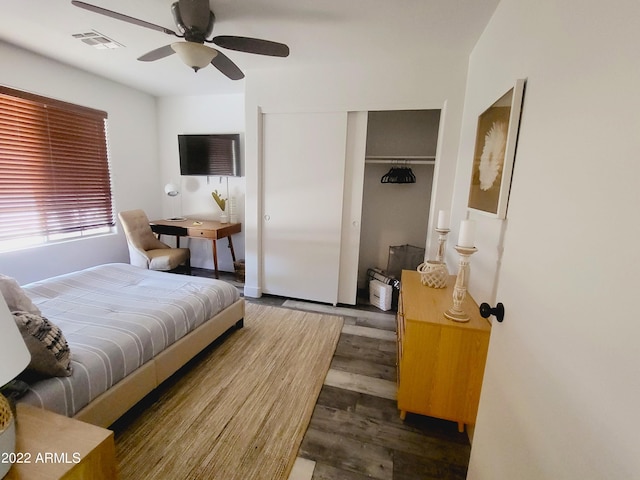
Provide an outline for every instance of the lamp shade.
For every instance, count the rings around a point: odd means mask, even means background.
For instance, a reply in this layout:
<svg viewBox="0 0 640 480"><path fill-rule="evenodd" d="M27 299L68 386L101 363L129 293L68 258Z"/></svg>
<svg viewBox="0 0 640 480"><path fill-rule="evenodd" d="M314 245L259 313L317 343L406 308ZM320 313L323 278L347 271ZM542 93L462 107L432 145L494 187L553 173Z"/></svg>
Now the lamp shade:
<svg viewBox="0 0 640 480"><path fill-rule="evenodd" d="M4 298L0 294L0 387L9 382L19 375L30 363L31 357L26 345Z"/></svg>
<svg viewBox="0 0 640 480"><path fill-rule="evenodd" d="M178 42L171 44L171 47L178 55L185 64L197 71L197 70L206 66L215 58L218 52L214 49L198 43L186 41L188 42Z"/></svg>

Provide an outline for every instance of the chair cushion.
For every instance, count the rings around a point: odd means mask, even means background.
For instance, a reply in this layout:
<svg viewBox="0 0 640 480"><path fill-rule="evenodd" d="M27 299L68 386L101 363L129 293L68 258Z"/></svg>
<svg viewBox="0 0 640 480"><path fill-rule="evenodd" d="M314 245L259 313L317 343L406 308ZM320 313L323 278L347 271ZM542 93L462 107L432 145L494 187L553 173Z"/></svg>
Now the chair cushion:
<svg viewBox="0 0 640 480"><path fill-rule="evenodd" d="M146 253L150 260L149 269L165 271L172 270L176 268L185 262L190 259L190 250L187 248L170 248L168 249L160 249L148 250Z"/></svg>
<svg viewBox="0 0 640 480"><path fill-rule="evenodd" d="M119 216L128 240L133 246L144 251L160 248L167 246L159 241L152 232L147 216L143 210L131 210L133 211L120 212Z"/></svg>

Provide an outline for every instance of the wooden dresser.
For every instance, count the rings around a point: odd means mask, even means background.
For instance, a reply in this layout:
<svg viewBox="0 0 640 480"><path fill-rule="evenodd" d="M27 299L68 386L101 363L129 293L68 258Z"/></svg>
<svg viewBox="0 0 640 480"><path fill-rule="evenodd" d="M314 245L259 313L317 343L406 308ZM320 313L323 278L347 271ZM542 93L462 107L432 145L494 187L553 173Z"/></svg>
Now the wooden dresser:
<svg viewBox="0 0 640 480"><path fill-rule="evenodd" d="M489 341L491 327L489 321L479 315L478 306L467 293L463 308L471 317L470 322L460 323L446 318L443 314L452 304L452 291L456 276L450 276L447 287L443 289L433 289L421 284L419 272L405 270L402 274L397 320L398 356L398 405L402 419L409 412L440 418L457 422L459 431L464 431L464 424L475 424Z"/></svg>

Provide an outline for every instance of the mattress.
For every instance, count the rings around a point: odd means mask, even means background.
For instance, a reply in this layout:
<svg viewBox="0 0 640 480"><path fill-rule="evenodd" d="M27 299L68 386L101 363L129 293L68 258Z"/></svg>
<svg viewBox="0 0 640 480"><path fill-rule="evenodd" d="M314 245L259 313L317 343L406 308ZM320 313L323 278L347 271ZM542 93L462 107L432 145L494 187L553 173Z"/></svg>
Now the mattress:
<svg viewBox="0 0 640 480"><path fill-rule="evenodd" d="M107 264L25 285L23 289L46 317L60 327L70 347L73 372L70 377L54 377L35 382L21 401L66 415L71 417L94 399L178 340L238 300L241 295L233 285L219 280L146 270L126 264Z"/></svg>

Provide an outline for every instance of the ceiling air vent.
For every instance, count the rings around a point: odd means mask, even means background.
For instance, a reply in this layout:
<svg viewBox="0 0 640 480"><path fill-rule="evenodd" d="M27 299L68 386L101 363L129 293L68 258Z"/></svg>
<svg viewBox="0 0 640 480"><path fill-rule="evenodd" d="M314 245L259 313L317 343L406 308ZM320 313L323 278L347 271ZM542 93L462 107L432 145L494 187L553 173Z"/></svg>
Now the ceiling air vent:
<svg viewBox="0 0 640 480"><path fill-rule="evenodd" d="M123 47L123 45L115 41L96 31L89 31L91 32L73 34L73 37L78 39L87 44L97 49L113 49Z"/></svg>

